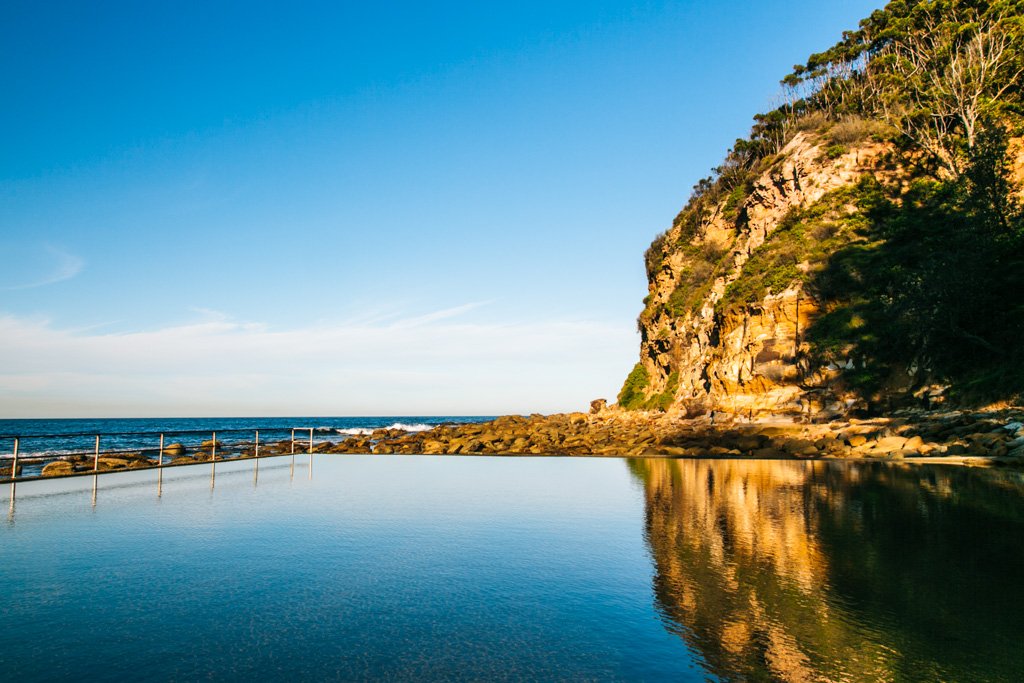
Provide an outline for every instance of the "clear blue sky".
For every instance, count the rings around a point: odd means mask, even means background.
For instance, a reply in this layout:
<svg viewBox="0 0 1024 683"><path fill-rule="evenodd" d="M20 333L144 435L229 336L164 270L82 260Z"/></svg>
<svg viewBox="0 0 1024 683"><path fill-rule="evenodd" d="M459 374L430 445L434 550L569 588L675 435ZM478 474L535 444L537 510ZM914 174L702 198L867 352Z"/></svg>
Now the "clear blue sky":
<svg viewBox="0 0 1024 683"><path fill-rule="evenodd" d="M642 253L653 237L668 226L696 183L779 92L778 82L796 62L829 45L881 3L868 1L644 2L589 0L582 2L25 2L7 0L0 8L0 135L0 416L463 414L571 410L598 396L613 398L639 351L633 323L646 291Z"/></svg>

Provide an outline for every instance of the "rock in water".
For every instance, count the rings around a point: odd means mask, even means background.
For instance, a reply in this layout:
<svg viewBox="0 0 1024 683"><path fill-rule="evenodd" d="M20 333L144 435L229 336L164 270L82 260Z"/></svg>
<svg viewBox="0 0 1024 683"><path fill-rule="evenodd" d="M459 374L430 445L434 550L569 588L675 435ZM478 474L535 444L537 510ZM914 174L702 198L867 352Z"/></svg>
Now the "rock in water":
<svg viewBox="0 0 1024 683"><path fill-rule="evenodd" d="M42 476L62 476L70 474L74 471L72 463L64 460L59 460L46 464L42 471Z"/></svg>

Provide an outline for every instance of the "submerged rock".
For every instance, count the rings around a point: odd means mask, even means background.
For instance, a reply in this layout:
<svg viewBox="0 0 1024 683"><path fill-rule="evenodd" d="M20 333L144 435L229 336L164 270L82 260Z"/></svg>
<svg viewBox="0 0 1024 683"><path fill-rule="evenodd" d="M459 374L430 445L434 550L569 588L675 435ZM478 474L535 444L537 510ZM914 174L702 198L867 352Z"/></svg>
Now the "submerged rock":
<svg viewBox="0 0 1024 683"><path fill-rule="evenodd" d="M64 476L73 473L74 469L73 464L65 460L60 460L47 463L42 470L42 476Z"/></svg>

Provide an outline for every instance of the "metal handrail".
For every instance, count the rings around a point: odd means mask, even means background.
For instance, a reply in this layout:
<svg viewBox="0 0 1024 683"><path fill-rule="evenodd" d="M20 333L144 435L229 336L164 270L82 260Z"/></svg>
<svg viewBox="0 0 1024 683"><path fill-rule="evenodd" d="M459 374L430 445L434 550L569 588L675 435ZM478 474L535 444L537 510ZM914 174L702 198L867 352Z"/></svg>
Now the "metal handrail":
<svg viewBox="0 0 1024 683"><path fill-rule="evenodd" d="M167 436L196 435L211 435L211 439L194 448L204 451L207 446L210 450L210 462L217 462L218 446L224 445L223 452L231 453L244 448L254 447L254 452L252 456L244 455L238 457L260 457L260 429L249 428L219 429L220 434L254 433L254 439L229 442L217 438L218 431L202 430L185 430L130 432L111 432L103 434L85 433L9 435L0 438L13 440L13 449L10 455L0 455L0 464L10 463L10 474L6 477L0 476L0 482L11 483L20 480L41 478L41 476L18 477L21 463L51 462L74 459L93 455L92 473L97 474L121 470L100 470L99 463L101 456L101 438L106 437L159 437L159 446L143 445L132 448L103 449L102 456L136 453L145 456L156 453L158 457L150 467L163 468ZM60 453L24 453L21 449L23 439L61 439L95 437L94 448L90 451L76 451ZM295 438L296 432L309 432L308 451L312 457L316 427L272 427L261 429L265 432L290 433L290 439L280 439L277 443L291 442L292 465L294 468ZM78 471L70 474L87 474L91 471Z"/></svg>
<svg viewBox="0 0 1024 683"><path fill-rule="evenodd" d="M193 435L211 434L211 430L206 429L180 430L167 430L103 432L102 436L156 436L163 434L170 436L177 435ZM0 434L0 439L11 439L64 438L76 438L91 437L96 435L95 431L87 432L39 434ZM251 432L257 429L265 431L275 431L286 432L294 428L290 427L247 427L243 428L228 428L216 430L222 433L232 433ZM302 427L293 429L306 431L310 428Z"/></svg>

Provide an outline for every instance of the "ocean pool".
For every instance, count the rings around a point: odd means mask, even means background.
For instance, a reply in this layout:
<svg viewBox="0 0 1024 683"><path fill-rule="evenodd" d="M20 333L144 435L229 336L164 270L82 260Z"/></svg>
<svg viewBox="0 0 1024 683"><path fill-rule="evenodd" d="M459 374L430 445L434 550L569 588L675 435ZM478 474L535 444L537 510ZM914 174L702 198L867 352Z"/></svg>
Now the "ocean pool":
<svg viewBox="0 0 1024 683"><path fill-rule="evenodd" d="M4 591L0 669L7 680L373 679L804 680L1012 680L1024 667L1022 650L1024 486L1018 473L955 468L819 462L576 458L315 455L305 455L252 460L19 483L1 538L0 584Z"/></svg>

